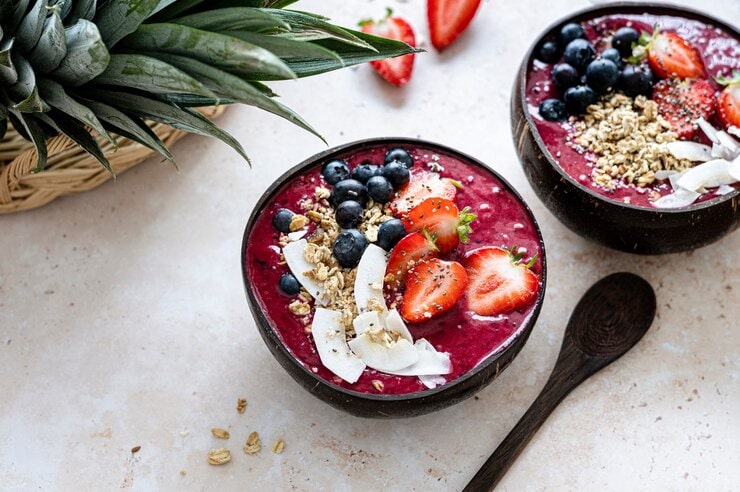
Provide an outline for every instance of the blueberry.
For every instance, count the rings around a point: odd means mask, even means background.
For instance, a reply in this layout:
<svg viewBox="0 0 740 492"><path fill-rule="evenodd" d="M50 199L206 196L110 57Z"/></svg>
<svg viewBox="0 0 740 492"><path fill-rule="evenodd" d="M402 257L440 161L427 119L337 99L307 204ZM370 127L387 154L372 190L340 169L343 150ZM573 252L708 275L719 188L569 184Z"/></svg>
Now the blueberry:
<svg viewBox="0 0 740 492"><path fill-rule="evenodd" d="M553 67L551 74L553 80L557 86L563 90L579 84L580 78L577 70L572 66L566 63L561 63Z"/></svg>
<svg viewBox="0 0 740 492"><path fill-rule="evenodd" d="M364 162L355 168L352 173L352 179L356 180L364 184L372 177L377 176L381 174L381 170L380 166L366 162Z"/></svg>
<svg viewBox="0 0 740 492"><path fill-rule="evenodd" d="M572 87L567 90L564 95L565 106L570 114L583 114L588 106L596 102L596 94L589 86L580 86Z"/></svg>
<svg viewBox="0 0 740 492"><path fill-rule="evenodd" d="M297 295L300 291L300 284L296 277L292 273L288 272L281 276L279 283L279 287L281 291L287 295L292 296Z"/></svg>
<svg viewBox="0 0 740 492"><path fill-rule="evenodd" d="M368 240L361 232L356 229L348 229L339 233L333 244L332 251L338 262L343 268L351 268L357 265L364 251L368 245Z"/></svg>
<svg viewBox="0 0 740 492"><path fill-rule="evenodd" d="M335 208L344 201L351 200L357 201L364 206L367 204L367 189L364 184L354 179L347 179L337 183L332 189L329 201Z"/></svg>
<svg viewBox="0 0 740 492"><path fill-rule="evenodd" d="M393 186L397 188L407 183L410 179L410 171L404 164L398 161L393 161L385 165L382 171L382 176L386 178Z"/></svg>
<svg viewBox="0 0 740 492"><path fill-rule="evenodd" d="M374 176L367 181L367 191L369 196L377 203L384 204L388 202L392 199L394 192L393 187L389 181L383 176Z"/></svg>
<svg viewBox="0 0 740 492"><path fill-rule="evenodd" d="M405 226L401 220L394 218L382 223L378 230L377 240L376 244L380 247L389 252L407 233Z"/></svg>
<svg viewBox="0 0 740 492"><path fill-rule="evenodd" d="M593 61L588 65L586 72L586 78L588 86L598 93L605 93L615 87L619 74L619 70L616 64L610 60L601 58Z"/></svg>
<svg viewBox="0 0 740 492"><path fill-rule="evenodd" d="M648 66L627 65L619 75L618 84L627 96L634 97L640 95L650 97L652 93L653 83L654 82L652 73Z"/></svg>
<svg viewBox="0 0 740 492"><path fill-rule="evenodd" d="M539 109L540 115L545 119L549 121L556 121L565 119L567 115L566 107L563 101L556 99L546 99L540 104Z"/></svg>
<svg viewBox="0 0 740 492"><path fill-rule="evenodd" d="M612 47L618 50L621 55L626 58L632 56L632 45L638 41L639 37L639 33L634 28L628 27L622 27L616 31L612 38L611 43Z"/></svg>
<svg viewBox="0 0 740 492"><path fill-rule="evenodd" d="M580 24L576 23L568 23L562 27L558 35L558 42L561 47L565 47L571 42L576 39L585 39L586 35L584 30Z"/></svg>
<svg viewBox="0 0 740 492"><path fill-rule="evenodd" d="M567 45L564 51L564 56L565 62L571 65L580 72L583 72L591 61L595 58L595 51L592 45L585 39L575 39Z"/></svg>
<svg viewBox="0 0 740 492"><path fill-rule="evenodd" d="M335 216L336 221L341 228L347 229L353 228L360 224L364 212L364 208L359 202L352 200L348 200L341 203L336 207Z"/></svg>
<svg viewBox="0 0 740 492"><path fill-rule="evenodd" d="M334 186L337 183L350 177L350 171L348 166L345 161L337 159L327 162L322 169L322 175L327 183Z"/></svg>
<svg viewBox="0 0 740 492"><path fill-rule="evenodd" d="M384 161L386 165L394 161L400 162L407 167L411 167L414 161L409 152L402 148L393 148L388 151L385 156Z"/></svg>
<svg viewBox="0 0 740 492"><path fill-rule="evenodd" d="M545 41L539 48L537 52L537 59L545 63L551 64L556 62L560 57L562 53L557 43L553 41Z"/></svg>
<svg viewBox="0 0 740 492"><path fill-rule="evenodd" d="M608 48L602 52L600 56L602 59L606 59L612 61L616 65L618 69L622 69L624 64L623 63L622 57L618 50L614 48Z"/></svg>
<svg viewBox="0 0 740 492"><path fill-rule="evenodd" d="M293 217L294 213L288 209L284 208L278 209L273 217L272 222L274 228L280 232L287 233L291 232L290 228L290 224Z"/></svg>

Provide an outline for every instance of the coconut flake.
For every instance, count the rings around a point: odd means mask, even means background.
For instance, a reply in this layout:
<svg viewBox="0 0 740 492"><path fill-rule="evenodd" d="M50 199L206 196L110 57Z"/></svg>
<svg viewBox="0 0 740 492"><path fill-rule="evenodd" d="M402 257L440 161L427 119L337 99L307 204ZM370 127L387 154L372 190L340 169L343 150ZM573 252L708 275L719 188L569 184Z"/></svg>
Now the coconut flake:
<svg viewBox="0 0 740 492"><path fill-rule="evenodd" d="M315 268L304 258L304 252L308 243L304 238L287 244L282 250L283 255L291 272L299 282L317 302L323 306L328 305L328 300L323 297L324 289L322 284L306 276L305 273Z"/></svg>
<svg viewBox="0 0 740 492"><path fill-rule="evenodd" d="M363 312L368 309L370 299L374 299L374 304L382 306L384 311L388 311L383 294L383 286L386 267L387 262L385 250L374 244L368 245L359 262L354 287L355 300L359 312Z"/></svg>
<svg viewBox="0 0 740 492"><path fill-rule="evenodd" d="M446 379L442 376L419 376L419 380L429 389L433 389L437 387L446 383Z"/></svg>
<svg viewBox="0 0 740 492"><path fill-rule="evenodd" d="M718 130L716 134L720 144L731 152L733 157L737 155L738 152L740 152L740 142L739 142L726 132L722 130Z"/></svg>
<svg viewBox="0 0 740 492"><path fill-rule="evenodd" d="M373 331L383 326L382 325L377 311L371 310L357 316L353 321L353 325L356 335L358 336L368 331Z"/></svg>
<svg viewBox="0 0 740 492"><path fill-rule="evenodd" d="M297 241L301 239L307 234L308 230L309 229L305 228L300 230L288 233L287 236L290 241Z"/></svg>
<svg viewBox="0 0 740 492"><path fill-rule="evenodd" d="M354 383L358 380L367 365L350 350L345 337L345 331L341 312L320 308L316 308L311 328L312 333L322 364L333 373L349 383Z"/></svg>
<svg viewBox="0 0 740 492"><path fill-rule="evenodd" d="M725 159L727 160L732 159L732 153L730 149L723 145L719 144L713 144L711 152L712 157L719 159Z"/></svg>
<svg viewBox="0 0 740 492"><path fill-rule="evenodd" d="M681 188L678 188L671 194L663 196L654 202L653 205L657 208L675 208L684 207L692 204L701 194L697 192L692 191Z"/></svg>
<svg viewBox="0 0 740 492"><path fill-rule="evenodd" d="M735 191L735 188L731 186L727 185L720 185L715 192L716 195L720 196L725 195L734 191Z"/></svg>
<svg viewBox="0 0 740 492"><path fill-rule="evenodd" d="M739 128L736 126L730 126L727 131L728 133L737 137L740 137L740 128Z"/></svg>
<svg viewBox="0 0 740 492"><path fill-rule="evenodd" d="M368 366L382 372L396 371L415 364L419 359L419 354L416 348L407 340L401 339L396 342L382 343L374 341L369 332L366 332L349 341L348 345L357 356Z"/></svg>
<svg viewBox="0 0 740 492"><path fill-rule="evenodd" d="M671 170L660 170L655 172L655 178L658 180L662 180L660 181L667 179L671 176L679 173L677 172L679 171Z"/></svg>
<svg viewBox="0 0 740 492"><path fill-rule="evenodd" d="M414 345L419 355L419 360L412 365L402 369L394 371L386 371L393 375L406 376L437 376L451 373L452 369L449 354L436 351L432 344L425 339L421 338Z"/></svg>
<svg viewBox="0 0 740 492"><path fill-rule="evenodd" d="M669 152L677 159L687 159L693 161L697 161L704 162L712 160L712 148L706 145L690 141L675 141L665 144Z"/></svg>
<svg viewBox="0 0 740 492"><path fill-rule="evenodd" d="M689 169L680 178L677 183L678 187L693 191L700 191L706 187L716 187L725 184L731 184L737 181L729 172L729 162L723 159L716 159L699 165Z"/></svg>
<svg viewBox="0 0 740 492"><path fill-rule="evenodd" d="M717 136L717 130L709 123L703 118L698 118L695 122L705 134L709 139L711 141L716 144L721 144Z"/></svg>
<svg viewBox="0 0 740 492"><path fill-rule="evenodd" d="M386 330L391 332L395 331L403 338L407 340L412 343L414 343L413 338L407 327L400 314L396 309L391 309L386 317L385 324Z"/></svg>
<svg viewBox="0 0 740 492"><path fill-rule="evenodd" d="M740 181L740 156L738 156L732 161L728 167L728 173L732 176L737 180Z"/></svg>

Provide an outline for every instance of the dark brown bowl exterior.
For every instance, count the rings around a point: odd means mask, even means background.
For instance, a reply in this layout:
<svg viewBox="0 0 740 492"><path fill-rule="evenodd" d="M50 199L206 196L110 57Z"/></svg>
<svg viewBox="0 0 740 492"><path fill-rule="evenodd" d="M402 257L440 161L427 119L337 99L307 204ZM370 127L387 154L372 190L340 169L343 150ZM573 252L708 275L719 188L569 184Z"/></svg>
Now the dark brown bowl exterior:
<svg viewBox="0 0 740 492"><path fill-rule="evenodd" d="M525 90L527 70L536 46L558 27L566 23L606 15L624 13L635 14L648 13L680 16L719 26L736 36L740 35L734 27L698 12L672 6L647 3L620 3L586 9L560 20L551 26L532 44L519 69L514 84L511 101L511 116L512 134L517 152L527 178L539 197L555 216L573 231L584 237L621 251L642 254L660 254L687 251L709 244L737 229L740 224L740 190L688 207L676 209L654 209L634 206L610 200L581 185L564 171L554 160L540 137L527 107Z"/></svg>
<svg viewBox="0 0 740 492"><path fill-rule="evenodd" d="M334 407L359 417L378 418L396 418L417 416L439 410L459 402L475 394L495 379L511 362L525 344L539 315L544 297L547 274L545 248L540 229L531 210L512 186L497 173L476 159L450 148L434 143L421 140L404 138L374 138L342 145L314 155L286 172L267 189L255 206L245 228L242 245L241 266L247 300L261 336L271 353L292 378L313 395ZM402 146L416 146L447 153L473 165L483 167L501 181L502 185L523 204L535 226L542 256L542 273L541 286L534 309L517 336L510 344L478 365L475 369L455 380L438 388L403 395L382 395L357 392L338 387L321 378L302 365L287 349L263 312L253 291L248 276L248 239L257 217L279 188L309 168L347 153L360 151L368 147L375 147L380 145L389 147Z"/></svg>

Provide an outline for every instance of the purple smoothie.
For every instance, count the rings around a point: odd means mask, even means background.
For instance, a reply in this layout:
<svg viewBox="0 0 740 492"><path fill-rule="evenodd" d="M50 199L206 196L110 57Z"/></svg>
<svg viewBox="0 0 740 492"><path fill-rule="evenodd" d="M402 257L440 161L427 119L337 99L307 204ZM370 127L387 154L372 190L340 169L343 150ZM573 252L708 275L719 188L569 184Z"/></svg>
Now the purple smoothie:
<svg viewBox="0 0 740 492"><path fill-rule="evenodd" d="M247 241L247 271L255 297L271 325L292 355L308 369L332 384L363 393L377 393L371 382L379 379L384 385L383 394L403 394L426 390L418 378L388 375L368 368L356 383L350 384L337 377L322 365L312 337L288 307L293 298L282 294L278 287L279 278L288 270L287 265L279 265L280 248L278 244L279 235L270 223L276 210L283 207L299 212L299 200L313 196L316 186L327 186L320 174L321 162L276 191L271 202L256 220ZM518 246L527 250L526 256L538 255L532 270L541 280L543 264L538 232L528 210L508 188L488 171L476 165L469 164L451 155L418 147L405 147L415 160L412 172L427 169L426 163L435 162L443 167L439 176L455 179L463 184L455 200L460 209L468 205L478 216L468 244L460 244L448 259L459 259L468 251L481 246ZM534 310L535 302L523 309L495 317L478 316L467 310L464 296L451 310L424 323L407 324L414 338L425 337L438 351L450 353L452 373L445 376L448 383L467 373L490 355L502 349L512 341ZM379 145L362 151L340 155L352 168L364 161L381 164L388 147Z"/></svg>
<svg viewBox="0 0 740 492"><path fill-rule="evenodd" d="M582 154L567 145L572 129L568 122L550 122L540 117L538 107L543 100L563 96L552 82L551 71L554 64L549 65L533 58L529 65L526 80L526 101L537 131L553 158L567 174L584 186L607 198L622 202L626 199L633 205L651 207L650 192L655 191L662 196L673 192L668 181L655 181L652 185L642 188L622 183L612 191L607 191L595 184L591 178L592 167L586 158L587 154ZM621 27L630 26L641 32L652 32L655 24L659 24L661 32L675 32L697 48L707 69L708 79L715 89L720 89L712 77L720 75L730 76L733 70L740 69L740 40L725 30L696 20L666 15L643 14L639 15L624 14L597 17L581 23L589 41L593 44L597 54L609 47L603 39ZM697 203L717 196L711 191L698 198ZM710 121L715 127L721 126L714 115ZM703 143L707 143L702 133L698 138Z"/></svg>

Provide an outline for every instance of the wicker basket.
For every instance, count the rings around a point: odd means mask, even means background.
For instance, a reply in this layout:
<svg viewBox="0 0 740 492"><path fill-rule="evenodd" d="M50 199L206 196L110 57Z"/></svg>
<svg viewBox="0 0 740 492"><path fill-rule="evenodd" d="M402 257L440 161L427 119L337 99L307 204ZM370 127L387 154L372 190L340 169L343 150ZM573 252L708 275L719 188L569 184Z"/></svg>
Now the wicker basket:
<svg viewBox="0 0 740 492"><path fill-rule="evenodd" d="M40 207L61 196L82 192L96 187L113 177L101 164L65 136L57 136L48 141L48 163L43 172L37 173L33 172L37 164L37 156L33 144L24 139L9 125L8 130L0 145L0 214L7 214ZM131 140L117 137L119 147L116 151L111 143L99 137L98 142L105 153L114 172L118 174L140 163L155 153L149 149ZM168 147L184 136L185 132L158 123L152 125L152 129ZM223 112L225 106L201 108L201 113L210 119L217 117Z"/></svg>

